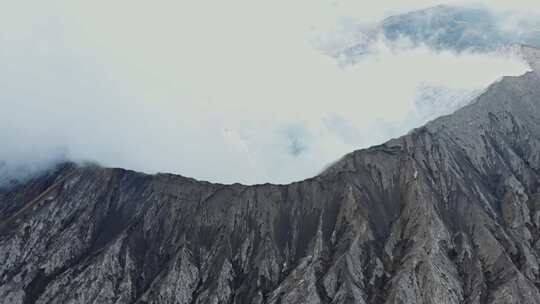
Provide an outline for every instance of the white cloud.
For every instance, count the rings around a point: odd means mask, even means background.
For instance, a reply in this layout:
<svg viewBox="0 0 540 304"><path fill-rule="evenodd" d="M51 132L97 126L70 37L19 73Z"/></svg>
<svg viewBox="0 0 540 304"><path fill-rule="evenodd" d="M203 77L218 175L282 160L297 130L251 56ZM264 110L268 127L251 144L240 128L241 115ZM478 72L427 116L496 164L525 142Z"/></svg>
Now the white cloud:
<svg viewBox="0 0 540 304"><path fill-rule="evenodd" d="M374 46L378 51L352 67L342 68L331 58L315 50L309 41L322 28L330 29L342 18L372 18L387 13L389 9L403 10L430 4L426 1L383 1L376 7L357 1L338 2L314 1L187 1L95 1L91 2L57 1L47 4L35 1L12 4L0 11L0 41L4 47L0 51L0 140L5 147L0 152L0 157L11 169L30 162L38 166L63 154L75 160L94 160L108 166L118 166L147 172L166 171L213 181L253 183L268 182L289 182L314 175L328 163L353 150L383 141L389 133L373 126L397 126L398 132L406 132L411 123L406 123L414 109L418 86L442 86L461 91L472 91L486 86L503 75L519 75L528 68L519 60L485 55L437 53L423 47L401 51L388 48L383 40Z"/></svg>

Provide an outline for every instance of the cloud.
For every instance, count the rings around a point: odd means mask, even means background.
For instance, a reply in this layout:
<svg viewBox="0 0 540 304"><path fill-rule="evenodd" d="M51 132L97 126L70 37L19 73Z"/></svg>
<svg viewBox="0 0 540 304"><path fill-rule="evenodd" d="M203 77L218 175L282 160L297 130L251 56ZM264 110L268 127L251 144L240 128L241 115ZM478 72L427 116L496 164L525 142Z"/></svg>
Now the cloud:
<svg viewBox="0 0 540 304"><path fill-rule="evenodd" d="M99 1L91 2L56 1L46 4L36 1L9 4L10 10L0 9L0 42L4 46L0 51L0 139L4 147L0 150L1 169L16 178L22 172L33 172L63 158L96 161L107 166L115 166L148 172L167 171L210 181L253 183L271 182L284 183L312 176L325 166L347 152L374 144L404 132L441 113L418 102L419 88L431 88L431 95L455 93L456 98L466 98L504 75L519 75L528 69L519 59L490 54L436 52L425 46L403 49L390 48L384 39L372 44L374 53L353 65L345 67L312 46L313 38L325 28L331 28L348 13L339 2L233 1L187 1ZM381 6L364 13L366 18L389 10L393 3L383 1ZM423 0L398 5L404 9L424 5ZM347 18L363 18L359 12Z"/></svg>
<svg viewBox="0 0 540 304"><path fill-rule="evenodd" d="M397 49L410 48L425 45L436 50L452 50L458 52L488 52L509 44L526 44L534 46L540 46L540 15L533 10L526 10L522 7L515 7L487 6L480 3L465 3L461 5L441 5L391 16L370 24L366 25L363 19L349 19L345 22L337 22L340 26L325 34L321 34L313 40L318 48L332 56L338 57L345 63L353 63L359 58L368 54L372 51L372 44L382 37L388 42L390 46Z"/></svg>

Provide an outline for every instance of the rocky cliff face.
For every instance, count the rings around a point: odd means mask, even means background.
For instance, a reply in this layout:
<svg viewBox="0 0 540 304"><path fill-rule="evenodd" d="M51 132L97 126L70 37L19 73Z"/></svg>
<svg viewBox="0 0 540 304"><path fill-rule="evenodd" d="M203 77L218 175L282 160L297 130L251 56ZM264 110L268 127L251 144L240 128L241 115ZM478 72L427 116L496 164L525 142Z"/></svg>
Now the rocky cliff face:
<svg viewBox="0 0 540 304"><path fill-rule="evenodd" d="M126 170L64 164L45 175L0 190L0 303L288 303L420 303L433 304L540 303L540 75L533 71L520 77L506 78L493 85L473 103L453 114L436 120L402 137L372 148L351 153L315 178L287 185L261 185L253 186L212 184L170 174L147 175ZM533 60L538 51L526 48L527 58Z"/></svg>

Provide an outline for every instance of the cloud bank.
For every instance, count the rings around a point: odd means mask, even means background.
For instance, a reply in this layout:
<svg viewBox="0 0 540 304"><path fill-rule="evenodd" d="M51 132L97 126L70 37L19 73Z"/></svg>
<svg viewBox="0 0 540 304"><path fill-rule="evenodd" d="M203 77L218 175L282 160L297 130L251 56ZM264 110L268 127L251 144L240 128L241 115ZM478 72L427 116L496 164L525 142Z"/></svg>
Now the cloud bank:
<svg viewBox="0 0 540 304"><path fill-rule="evenodd" d="M524 44L534 46L540 46L540 18L531 16L519 16L506 12L500 12L484 7L437 6L405 14L388 17L381 22L367 28L359 24L352 24L340 30L340 35L333 35L333 40L325 41L319 41L319 47L330 55L339 58L345 63L353 63L360 58L369 54L372 50L372 44L382 37L388 41L390 45L398 49L407 48L412 48L425 45L435 50L451 50L457 52L474 52L479 53L492 52L507 45L516 44Z"/></svg>
<svg viewBox="0 0 540 304"><path fill-rule="evenodd" d="M171 172L206 180L227 183L284 183L309 177L347 152L379 143L454 109L503 75L520 75L529 68L519 59L494 53L480 54L434 50L422 45L404 49L392 47L382 38L370 45L374 51L354 65L346 66L314 47L313 40L348 19L369 19L391 11L423 7L429 1L382 1L380 6L369 9L357 2L353 3L363 13L347 14L353 2L300 1L296 2L239 0L225 3L203 0L153 2L133 1L91 2L55 1L48 3L22 1L0 10L0 92L0 172L4 178L23 178L60 160L95 161L103 165L121 167L147 172Z"/></svg>

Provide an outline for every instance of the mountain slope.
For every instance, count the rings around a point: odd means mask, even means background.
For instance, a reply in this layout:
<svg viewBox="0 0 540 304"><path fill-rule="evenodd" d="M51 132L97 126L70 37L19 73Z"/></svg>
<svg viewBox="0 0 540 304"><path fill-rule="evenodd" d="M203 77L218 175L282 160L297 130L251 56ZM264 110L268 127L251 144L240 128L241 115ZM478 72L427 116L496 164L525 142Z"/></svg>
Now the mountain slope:
<svg viewBox="0 0 540 304"><path fill-rule="evenodd" d="M377 40L382 38L392 44L403 47L405 41L412 47L425 45L434 50L449 50L460 53L464 51L481 52L490 52L506 45L520 43L535 46L540 46L540 34L536 29L540 26L539 22L533 18L528 18L524 15L517 15L497 13L485 7L476 7L440 5L424 9L387 17L369 29L361 28L354 31L356 38L348 42L346 47L342 48L335 46L329 53L335 56L339 56L348 62L354 62L370 52Z"/></svg>
<svg viewBox="0 0 540 304"><path fill-rule="evenodd" d="M508 77L493 85L473 103L451 115L440 118L402 137L372 148L351 153L315 178L287 185L259 185L253 186L212 184L170 174L147 175L126 170L64 164L47 174L0 191L0 303L418 303L540 303L540 75L534 70L520 77ZM523 48L526 57L535 65L540 50Z"/></svg>

